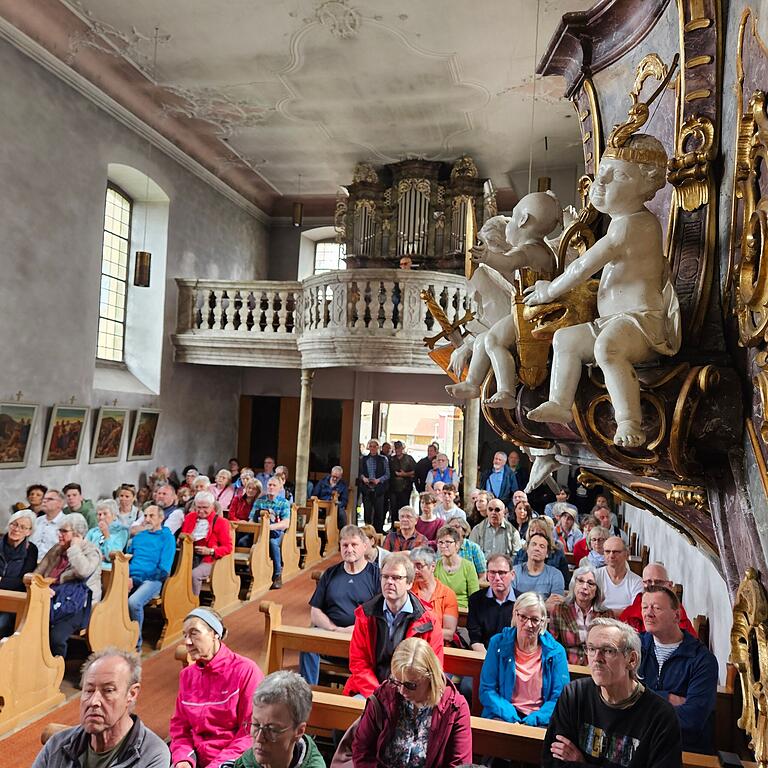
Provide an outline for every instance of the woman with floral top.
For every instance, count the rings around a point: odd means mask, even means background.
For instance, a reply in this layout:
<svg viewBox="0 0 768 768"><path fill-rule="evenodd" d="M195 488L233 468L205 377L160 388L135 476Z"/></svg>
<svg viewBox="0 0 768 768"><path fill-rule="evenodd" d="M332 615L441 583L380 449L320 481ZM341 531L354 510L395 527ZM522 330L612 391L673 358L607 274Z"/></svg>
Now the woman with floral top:
<svg viewBox="0 0 768 768"><path fill-rule="evenodd" d="M454 768L472 762L472 740L469 708L465 699L443 673L437 657L428 643L420 638L413 637L402 641L393 654L390 677L371 695L353 739L352 752L355 768L377 768L382 765L415 768Z"/></svg>

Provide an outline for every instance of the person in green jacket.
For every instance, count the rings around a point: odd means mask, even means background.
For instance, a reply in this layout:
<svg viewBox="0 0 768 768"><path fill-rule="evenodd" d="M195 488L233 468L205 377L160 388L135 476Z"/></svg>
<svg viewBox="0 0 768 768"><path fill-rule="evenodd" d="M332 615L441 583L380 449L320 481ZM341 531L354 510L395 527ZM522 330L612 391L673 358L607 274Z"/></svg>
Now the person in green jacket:
<svg viewBox="0 0 768 768"><path fill-rule="evenodd" d="M254 693L250 730L253 746L235 761L223 764L221 768L326 768L326 764L311 737L305 733L312 705L312 695L310 687L300 675L290 671L278 671L266 676Z"/></svg>

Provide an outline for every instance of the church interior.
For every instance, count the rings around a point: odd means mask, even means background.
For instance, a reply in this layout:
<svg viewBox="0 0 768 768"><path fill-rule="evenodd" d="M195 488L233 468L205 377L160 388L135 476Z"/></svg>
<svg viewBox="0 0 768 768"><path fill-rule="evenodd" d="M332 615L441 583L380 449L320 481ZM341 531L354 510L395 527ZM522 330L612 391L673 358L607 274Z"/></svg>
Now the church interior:
<svg viewBox="0 0 768 768"><path fill-rule="evenodd" d="M407 551L408 514L421 518L430 493L447 523L416 544L437 549L435 574L458 565L442 548L454 499L483 562L473 589L503 604L488 578L500 553L488 527L509 529L512 588L528 579L535 518L550 519L547 558L562 555L561 588L540 600L544 618L577 599L576 576L594 574L609 615L639 630L644 655L665 646L639 614L661 588L680 621L680 636L712 662L708 710L695 710L711 744L693 743L673 717L678 756L664 766L768 766L768 170L768 7L758 0L492 0L479 4L357 0L133 0L0 0L0 175L6 198L0 214L4 364L0 373L0 750L2 765L31 766L50 734L80 724L80 667L92 651L140 649L144 676L133 714L171 747L171 767L253 764L177 757L172 719L182 669L196 668L187 638L190 611L211 611L228 629L227 647L270 672L300 669L299 652L323 658L306 726L324 757L302 763L302 729L287 765L330 765L338 738L363 712L363 702L348 695L355 634L331 634L314 613L322 572L350 561L340 545L345 524L373 526L367 546L384 574L386 551ZM550 721L488 714L484 644L465 631L473 610L459 601L455 640L445 639L445 686L466 695L472 743L467 759L398 761L389 747L374 761L343 765L643 766L644 735L622 756L598 745L570 760L551 743L564 699ZM101 552L101 601L89 590L87 619L54 654L54 603L61 570L42 571L37 561L10 586L12 530L30 518L29 541L62 548L61 520L80 509ZM131 544L142 525L162 530L178 509L172 561L137 623L129 597L140 581ZM617 582L609 542L617 542L636 589L620 607L636 603L639 626L608 610ZM568 658L570 680L595 679L592 629L582 621L580 663ZM120 547L106 548L119 514L131 515ZM199 545L223 523L228 550ZM695 695L675 689L663 696L680 711ZM209 497L213 516L200 527L196 505ZM483 507L503 499L501 525Z"/></svg>

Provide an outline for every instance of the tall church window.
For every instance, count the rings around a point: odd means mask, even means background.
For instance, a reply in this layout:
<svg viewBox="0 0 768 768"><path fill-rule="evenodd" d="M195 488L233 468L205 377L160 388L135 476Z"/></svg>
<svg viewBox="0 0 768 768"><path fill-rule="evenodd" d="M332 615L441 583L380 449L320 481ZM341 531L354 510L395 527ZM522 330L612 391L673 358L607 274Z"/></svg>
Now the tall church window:
<svg viewBox="0 0 768 768"><path fill-rule="evenodd" d="M345 245L331 241L321 241L316 243L315 248L315 257L314 274L320 274L331 271L346 269L345 256Z"/></svg>
<svg viewBox="0 0 768 768"><path fill-rule="evenodd" d="M130 237L133 202L124 192L110 183L106 191L106 197L102 253L97 354L98 359L116 362L124 362L125 329L126 305L130 248Z"/></svg>

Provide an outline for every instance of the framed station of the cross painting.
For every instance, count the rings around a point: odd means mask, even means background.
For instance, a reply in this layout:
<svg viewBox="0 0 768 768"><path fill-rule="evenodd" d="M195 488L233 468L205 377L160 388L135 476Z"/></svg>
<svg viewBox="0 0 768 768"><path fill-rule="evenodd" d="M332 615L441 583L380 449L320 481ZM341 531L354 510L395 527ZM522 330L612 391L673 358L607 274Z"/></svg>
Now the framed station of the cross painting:
<svg viewBox="0 0 768 768"><path fill-rule="evenodd" d="M91 450L90 463L102 463L117 462L120 458L124 437L127 432L128 415L129 409L109 407L103 407L99 409Z"/></svg>
<svg viewBox="0 0 768 768"><path fill-rule="evenodd" d="M67 465L78 464L85 435L85 429L90 408L72 405L54 405L45 441L41 466Z"/></svg>
<svg viewBox="0 0 768 768"><path fill-rule="evenodd" d="M28 460L32 434L39 405L34 404L14 403L0 403L0 469L22 468L26 466Z"/></svg>
<svg viewBox="0 0 768 768"><path fill-rule="evenodd" d="M127 458L129 460L141 460L152 459L160 416L160 410L144 408L138 410L133 430Z"/></svg>

